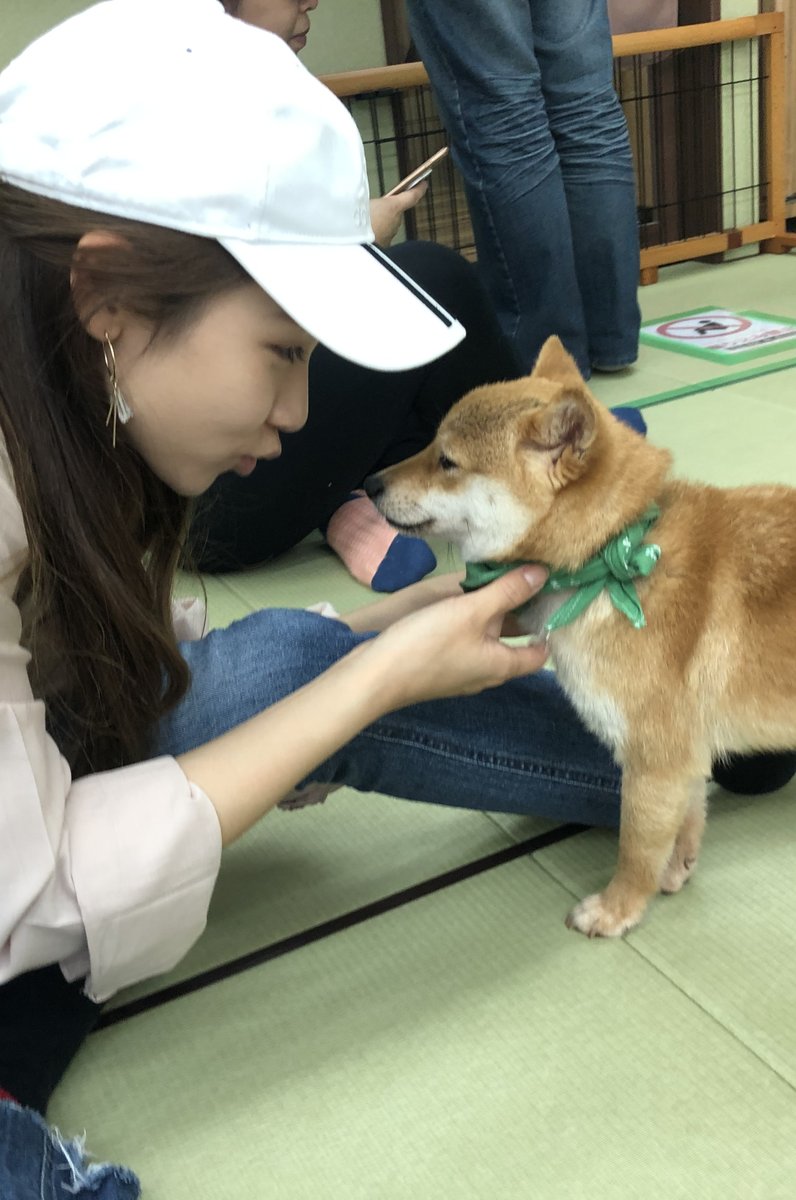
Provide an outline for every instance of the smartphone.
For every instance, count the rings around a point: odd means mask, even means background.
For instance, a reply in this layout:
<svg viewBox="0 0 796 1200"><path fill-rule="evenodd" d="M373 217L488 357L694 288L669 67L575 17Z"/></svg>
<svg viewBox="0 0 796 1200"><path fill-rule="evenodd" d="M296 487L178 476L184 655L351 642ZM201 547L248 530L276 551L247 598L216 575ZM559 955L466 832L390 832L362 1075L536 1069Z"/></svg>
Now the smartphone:
<svg viewBox="0 0 796 1200"><path fill-rule="evenodd" d="M447 156L449 147L445 146L440 149L398 183L395 187L386 193L387 196L395 195L406 191L416 186L430 175L435 165Z"/></svg>

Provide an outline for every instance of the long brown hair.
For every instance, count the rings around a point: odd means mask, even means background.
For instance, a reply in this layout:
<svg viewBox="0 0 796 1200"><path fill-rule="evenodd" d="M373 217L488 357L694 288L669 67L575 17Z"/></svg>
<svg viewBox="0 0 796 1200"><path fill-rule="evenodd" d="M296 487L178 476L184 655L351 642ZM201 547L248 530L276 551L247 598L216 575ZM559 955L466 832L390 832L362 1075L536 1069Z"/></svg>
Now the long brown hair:
<svg viewBox="0 0 796 1200"><path fill-rule="evenodd" d="M33 656L29 672L35 694L45 701L49 725L76 775L125 765L146 755L156 720L186 692L190 675L177 647L170 614L171 589L187 527L188 503L153 474L118 426L115 450L106 424L108 385L101 345L87 332L77 313L70 270L98 302L117 305L152 321L157 340L174 337L197 316L204 302L246 280L243 270L216 241L79 209L0 182L0 429L5 437L29 544L29 557L14 596L23 614L23 640ZM117 244L77 251L79 239L91 228L121 234Z"/></svg>

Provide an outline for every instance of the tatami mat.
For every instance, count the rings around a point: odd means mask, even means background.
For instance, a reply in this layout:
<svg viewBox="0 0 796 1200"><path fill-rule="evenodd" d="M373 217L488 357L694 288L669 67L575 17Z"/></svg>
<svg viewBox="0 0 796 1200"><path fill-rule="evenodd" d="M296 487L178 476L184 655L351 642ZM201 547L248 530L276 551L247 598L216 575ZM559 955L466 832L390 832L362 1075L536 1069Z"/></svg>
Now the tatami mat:
<svg viewBox="0 0 796 1200"><path fill-rule="evenodd" d="M650 438L673 451L676 472L681 476L722 486L736 486L754 483L775 482L796 485L796 402L796 368L777 376L765 380L770 385L779 378L782 399L778 404L771 400L773 389L761 399L757 397L753 380L644 410Z"/></svg>
<svg viewBox="0 0 796 1200"><path fill-rule="evenodd" d="M627 936L627 944L755 1052L791 1085L796 1087L796 1022L793 1005L796 994L796 931L790 901L796 902L794 851L796 844L796 785L795 781L777 793L762 797L731 797L716 788L699 866L688 886L679 895L655 899L642 926ZM591 831L537 853L536 861L577 898L601 889L612 875L617 853L617 838L600 831Z"/></svg>
<svg viewBox="0 0 796 1200"><path fill-rule="evenodd" d="M796 291L793 285L796 258L788 255L778 256L765 255L717 265L694 263L677 265L661 273L662 283L641 289L640 298L644 321L656 320L698 307L720 307L734 311L757 309L788 318L796 318ZM608 404L645 404L686 385L711 386L729 380L738 373L774 372L782 363L796 364L796 349L791 343L779 352L750 362L720 364L641 344L637 366L633 370L616 375L595 375L590 383L596 395ZM775 373L772 386L782 388L786 386Z"/></svg>
<svg viewBox="0 0 796 1200"><path fill-rule="evenodd" d="M345 914L513 844L513 839L495 822L482 814L340 789L323 804L292 812L278 811L226 852L211 908L207 933L173 972L118 994L111 1008L163 988ZM526 819L523 840L553 827L550 821Z"/></svg>
<svg viewBox="0 0 796 1200"><path fill-rule="evenodd" d="M622 942L592 943L566 930L562 921L573 900L607 881L616 855L616 835L592 830L441 889L93 1035L58 1091L51 1114L65 1133L86 1130L93 1153L137 1168L148 1200L493 1200L791 1200L796 1174L796 1024L791 1014L796 981L796 935L790 915L795 905L796 784L774 796L753 800L716 793L699 871L681 895L655 901L645 924ZM474 814L343 792L318 809L275 814L227 854L206 934L173 978L183 980L531 836L545 826L530 819ZM652 439L672 449L679 473L723 485L777 480L796 484L796 368L645 409ZM313 537L267 569L207 581L211 623L220 626L263 604L303 606L325 598L343 611L373 599ZM662 271L660 284L639 293L646 318L711 304L796 315L796 256L767 256L720 266L697 264ZM592 380L595 392L610 405L721 375L718 365L644 347L635 370ZM456 566L443 545L440 570ZM170 980L159 979L139 991L162 989Z"/></svg>
<svg viewBox="0 0 796 1200"><path fill-rule="evenodd" d="M60 1122L79 1111L91 1129L94 1152L136 1162L150 1200L280 1197L292 1200L491 1200L496 1197L542 1200L669 1198L791 1200L796 1169L796 1110L789 1087L626 943L592 943L568 932L562 922L568 894L532 863L520 862L430 898L134 1021L95 1035L58 1099L54 1115Z"/></svg>

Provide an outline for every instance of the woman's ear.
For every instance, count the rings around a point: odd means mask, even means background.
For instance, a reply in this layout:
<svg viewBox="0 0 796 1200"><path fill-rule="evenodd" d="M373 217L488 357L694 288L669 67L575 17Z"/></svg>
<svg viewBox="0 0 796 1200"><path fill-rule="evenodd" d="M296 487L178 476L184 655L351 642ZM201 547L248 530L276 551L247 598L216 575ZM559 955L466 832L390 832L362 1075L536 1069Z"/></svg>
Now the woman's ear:
<svg viewBox="0 0 796 1200"><path fill-rule="evenodd" d="M121 333L121 311L108 296L107 287L100 288L97 277L92 268L92 258L96 252L127 247L128 243L121 235L97 228L86 233L80 239L74 252L70 274L70 284L76 311L83 326L92 337L101 342L107 333L113 340Z"/></svg>

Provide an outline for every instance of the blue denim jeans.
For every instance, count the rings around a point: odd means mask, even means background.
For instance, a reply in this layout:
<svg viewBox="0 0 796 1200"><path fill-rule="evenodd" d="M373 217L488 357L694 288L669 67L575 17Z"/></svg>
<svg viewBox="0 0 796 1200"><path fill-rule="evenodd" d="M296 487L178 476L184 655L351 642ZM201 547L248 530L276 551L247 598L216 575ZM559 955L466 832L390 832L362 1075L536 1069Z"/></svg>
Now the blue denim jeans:
<svg viewBox="0 0 796 1200"><path fill-rule="evenodd" d="M588 379L592 367L624 366L636 360L640 317L636 296L639 267L639 248L633 164L625 119L613 87L611 41L605 0L408 0L411 31L430 78L467 193L480 266L504 330L526 370L530 369L546 336L558 333Z"/></svg>
<svg viewBox="0 0 796 1200"><path fill-rule="evenodd" d="M81 1139L63 1140L57 1131L49 1128L37 1113L6 1101L0 1101L0 1197L4 1200L74 1200L81 1197L92 1200L136 1200L140 1195L140 1187L136 1176L126 1168L87 1163Z"/></svg>
<svg viewBox="0 0 796 1200"><path fill-rule="evenodd" d="M362 791L377 791L400 798L491 811L531 814L556 820L608 826L618 825L620 775L607 750L585 729L551 673L543 671L476 696L415 704L378 720L313 772L312 780L344 784ZM300 610L266 608L181 649L193 673L191 692L160 725L157 752L178 754L207 741L281 699L319 674L364 639L342 623Z"/></svg>

